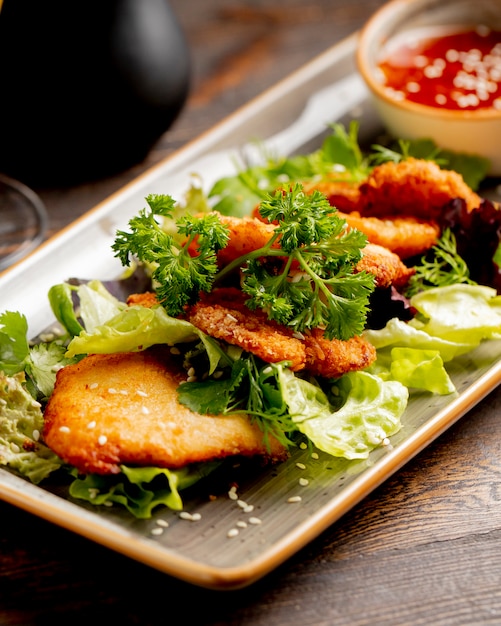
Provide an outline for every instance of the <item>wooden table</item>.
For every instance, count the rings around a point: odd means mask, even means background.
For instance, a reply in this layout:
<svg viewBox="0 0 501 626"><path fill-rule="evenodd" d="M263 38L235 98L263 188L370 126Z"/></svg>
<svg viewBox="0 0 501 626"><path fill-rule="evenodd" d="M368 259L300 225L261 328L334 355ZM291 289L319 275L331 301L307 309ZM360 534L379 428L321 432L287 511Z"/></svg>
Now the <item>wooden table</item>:
<svg viewBox="0 0 501 626"><path fill-rule="evenodd" d="M496 391L376 491L294 557L258 583L240 591L216 592L192 587L52 525L4 503L0 503L0 624L12 625L113 623L123 625L152 624L261 625L434 626L501 623L501 391ZM182 114L143 162L112 178L70 188L38 189L50 213L50 234L56 232L155 163L206 130L247 101L358 28L382 2L378 0L250 0L235 2L224 0L170 0L187 34L193 54L194 74L190 99Z"/></svg>

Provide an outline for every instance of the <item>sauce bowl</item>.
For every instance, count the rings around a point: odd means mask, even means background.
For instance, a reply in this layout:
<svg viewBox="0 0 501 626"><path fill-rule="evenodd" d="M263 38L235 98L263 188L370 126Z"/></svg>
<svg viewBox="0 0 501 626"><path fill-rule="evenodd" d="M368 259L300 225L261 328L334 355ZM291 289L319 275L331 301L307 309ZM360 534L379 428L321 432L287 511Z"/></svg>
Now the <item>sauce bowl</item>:
<svg viewBox="0 0 501 626"><path fill-rule="evenodd" d="M395 139L431 139L441 148L453 151L479 155L490 160L489 175L501 176L501 0L391 0L372 15L361 31L356 55L358 68L372 95L375 107L386 129ZM461 105L455 108L443 104L448 99L444 95L434 96L430 94L426 103L412 101L403 92L391 88L380 67L381 61L396 48L395 64L403 63L404 52L396 46L398 41L408 47L407 53L419 42L461 32L494 33L499 36L497 46L485 56L474 46L468 51L470 57L461 56L465 63L465 71L461 68L462 77L467 77L468 97L461 101L456 90L452 95ZM439 67L417 51L413 64L427 64L429 73ZM472 76L488 88L480 92L480 100L474 95L475 89L471 84ZM435 79L445 87L445 78L439 71ZM411 90L419 91L423 86L413 80ZM491 98L489 106L481 102L488 99L488 92L497 94ZM483 62L479 70L471 60Z"/></svg>

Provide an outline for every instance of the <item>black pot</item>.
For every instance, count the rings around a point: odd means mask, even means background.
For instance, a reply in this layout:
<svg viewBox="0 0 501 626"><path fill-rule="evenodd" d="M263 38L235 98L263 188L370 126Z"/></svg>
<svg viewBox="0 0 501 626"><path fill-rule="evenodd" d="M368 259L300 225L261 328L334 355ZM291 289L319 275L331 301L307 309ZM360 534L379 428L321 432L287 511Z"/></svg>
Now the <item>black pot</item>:
<svg viewBox="0 0 501 626"><path fill-rule="evenodd" d="M189 89L190 67L188 46L179 25L166 0L87 0L83 3L72 0L4 0L0 18L0 170L32 186L47 186L79 183L116 173L143 160L153 145L172 124L185 104Z"/></svg>

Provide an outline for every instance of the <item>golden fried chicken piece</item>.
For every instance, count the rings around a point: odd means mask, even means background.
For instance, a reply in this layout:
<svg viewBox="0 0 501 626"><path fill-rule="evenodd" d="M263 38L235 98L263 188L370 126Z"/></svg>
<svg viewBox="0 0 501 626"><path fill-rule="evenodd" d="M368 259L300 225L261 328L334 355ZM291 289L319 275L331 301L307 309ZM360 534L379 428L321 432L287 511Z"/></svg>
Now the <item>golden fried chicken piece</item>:
<svg viewBox="0 0 501 626"><path fill-rule="evenodd" d="M151 308L155 305L159 304L156 294L153 292L146 292L142 293L137 293L129 295L127 299L127 304L130 306L137 305L142 306L146 308Z"/></svg>
<svg viewBox="0 0 501 626"><path fill-rule="evenodd" d="M325 338L322 330L318 328L304 333L293 333L292 330L269 321L262 311L253 312L246 307L243 294L237 288L222 288L214 291L191 308L188 313L188 320L209 335L226 341L256 355L266 362L291 361L291 370L296 371L305 369L313 374L328 377L338 377L347 372L365 368L375 360L376 352L372 345L358 336L346 341Z"/></svg>
<svg viewBox="0 0 501 626"><path fill-rule="evenodd" d="M385 288L392 286L398 289L405 286L410 278L415 272L415 268L406 266L402 261L399 256L382 246L369 243L363 248L362 255L362 259L358 262L356 267L357 271L367 271L375 277L375 281L376 287Z"/></svg>
<svg viewBox="0 0 501 626"><path fill-rule="evenodd" d="M230 237L228 246L218 253L218 259L221 264L226 264L237 258L242 254L252 251L266 244L274 230L274 226L256 217L250 218L242 218L221 216L223 222L230 226ZM414 271L406 267L397 255L389 250L385 250L380 246L369 244L363 251L364 258L357 266L358 271L365 270L375 275L377 287L387 287L393 284L397 287L405 285Z"/></svg>
<svg viewBox="0 0 501 626"><path fill-rule="evenodd" d="M238 346L245 350L254 354L266 362L273 363L284 361L290 361L292 370L296 371L304 368L306 356L303 343L295 337L293 331L268 319L263 311L252 311L246 307L242 292L236 288L214 289L209 296L205 296L199 302L188 309L186 317L192 324L212 337L225 341L230 344Z"/></svg>
<svg viewBox="0 0 501 626"><path fill-rule="evenodd" d="M461 175L454 171L441 169L436 163L426 160L409 158L398 163L387 162L375 167L367 179L360 186L359 210L362 216L387 217L391 215L407 215L432 221L438 221L444 207L453 199L459 198L464 199L469 212L480 206L481 199L464 181Z"/></svg>
<svg viewBox="0 0 501 626"><path fill-rule="evenodd" d="M238 217L219 215L220 221L229 228L229 240L227 246L218 252L218 262L221 266L225 266L235 259L254 250L261 248L268 243L274 232L275 228L274 224L266 223L254 217Z"/></svg>
<svg viewBox="0 0 501 626"><path fill-rule="evenodd" d="M341 180L336 176L316 181L307 181L302 183L306 193L312 193L315 189L325 195L330 205L337 208L340 211L348 213L358 210L360 205L360 189L358 183Z"/></svg>
<svg viewBox="0 0 501 626"><path fill-rule="evenodd" d="M376 349L366 340L358 335L346 341L326 339L321 329L314 329L310 332L305 334L304 342L306 351L306 368L311 374L329 378L337 378L348 372L364 369L374 362L376 358Z"/></svg>
<svg viewBox="0 0 501 626"><path fill-rule="evenodd" d="M151 349L142 352L87 356L77 364L67 366L58 372L55 388L45 411L44 439L47 445L65 461L84 473L112 474L120 472L119 464L179 468L189 464L239 455L248 457L259 456L272 461L283 460L287 455L285 448L275 439L269 436L269 450L265 443L262 431L244 415L218 416L197 414L178 402L176 389L185 377L166 349Z"/></svg>
<svg viewBox="0 0 501 626"><path fill-rule="evenodd" d="M350 213L344 213L338 212L339 217L343 218L351 228L355 228L366 234L369 242L387 248L402 259L406 259L424 253L437 243L440 233L440 228L435 223L423 221L410 216L388 218L362 217L358 211Z"/></svg>

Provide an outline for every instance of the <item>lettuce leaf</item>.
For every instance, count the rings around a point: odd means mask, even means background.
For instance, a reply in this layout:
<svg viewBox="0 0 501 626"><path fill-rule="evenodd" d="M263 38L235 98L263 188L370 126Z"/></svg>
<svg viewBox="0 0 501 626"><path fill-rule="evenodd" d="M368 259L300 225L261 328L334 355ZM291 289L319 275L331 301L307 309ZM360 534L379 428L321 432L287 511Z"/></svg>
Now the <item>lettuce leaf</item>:
<svg viewBox="0 0 501 626"><path fill-rule="evenodd" d="M494 288L480 285L462 284L456 284L430 289L419 293L411 298L411 304L419 313L418 317L408 322L430 335L454 342L468 343L477 345L484 339L501 338L501 298Z"/></svg>
<svg viewBox="0 0 501 626"><path fill-rule="evenodd" d="M69 490L70 495L75 498L85 500L94 505L104 505L117 504L124 507L138 519L149 519L154 509L159 506L165 506L172 510L179 511L184 507L179 492L193 485L200 480L204 478L222 464L219 460L191 466L176 470L153 467L132 467L120 465L121 474L112 476L104 476L91 473L83 478L76 478L71 484Z"/></svg>
<svg viewBox="0 0 501 626"><path fill-rule="evenodd" d="M58 456L52 452L49 448L38 440L43 428L43 417L41 406L26 390L23 385L25 378L22 372L9 377L0 371L0 465L6 465L36 484L40 482L50 474L61 467L62 463Z"/></svg>
<svg viewBox="0 0 501 626"><path fill-rule="evenodd" d="M288 369L282 368L280 379L283 395L299 431L306 435L315 446L331 455L348 459L360 459L367 458L372 450L381 444L383 440L399 431L401 427L400 419L404 412L408 401L408 389L398 381L384 381L379 377L363 371L353 372L345 375L332 384L337 388L337 393L344 401L336 410L330 403L325 393L315 384L297 377Z"/></svg>

